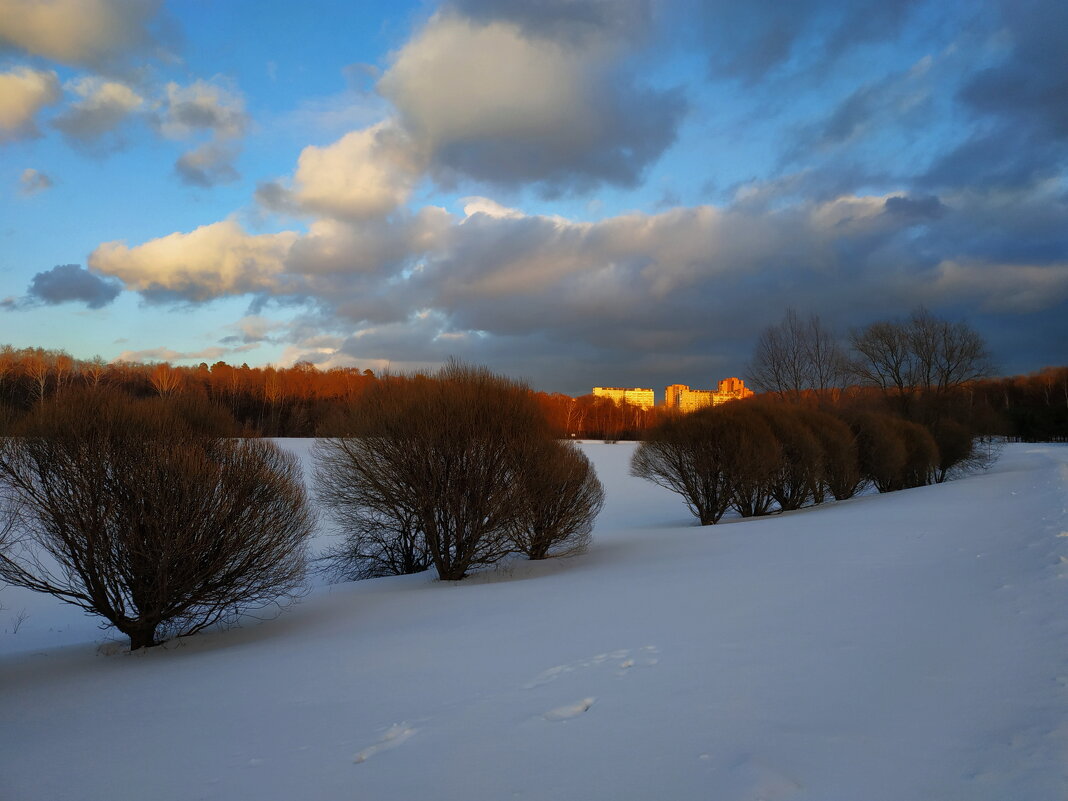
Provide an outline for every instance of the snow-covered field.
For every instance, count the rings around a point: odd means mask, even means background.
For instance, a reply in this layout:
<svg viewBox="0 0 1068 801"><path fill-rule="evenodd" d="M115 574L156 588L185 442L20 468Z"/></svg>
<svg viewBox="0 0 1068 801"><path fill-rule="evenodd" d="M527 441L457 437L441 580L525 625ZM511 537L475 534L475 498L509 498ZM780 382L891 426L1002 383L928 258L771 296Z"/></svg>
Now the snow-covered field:
<svg viewBox="0 0 1068 801"><path fill-rule="evenodd" d="M452 586L423 575L317 588L281 617L130 655L77 610L10 587L0 592L0 793L4 801L360 799L572 799L884 801L1052 801L1068 795L1068 447L1010 445L991 472L942 485L828 505L772 518L695 527L678 497L627 474L632 445L585 444L608 493L590 554L547 563L515 562ZM309 443L291 440L285 446L305 453Z"/></svg>

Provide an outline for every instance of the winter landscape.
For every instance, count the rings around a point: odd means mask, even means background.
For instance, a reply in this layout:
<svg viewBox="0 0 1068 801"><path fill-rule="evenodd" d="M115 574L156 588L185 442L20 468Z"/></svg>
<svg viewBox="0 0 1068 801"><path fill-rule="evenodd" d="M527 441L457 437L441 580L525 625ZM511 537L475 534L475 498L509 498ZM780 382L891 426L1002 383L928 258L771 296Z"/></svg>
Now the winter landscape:
<svg viewBox="0 0 1068 801"><path fill-rule="evenodd" d="M391 0L268 2L261 0L0 0L0 801L1064 801L1068 792L1068 7L1066 0Z"/></svg>
<svg viewBox="0 0 1068 801"><path fill-rule="evenodd" d="M1068 560L1068 447L1010 443L991 470L942 484L856 498L762 519L725 518L717 527L697 527L677 496L628 474L634 443L583 443L607 491L588 554L540 562L507 561L458 583L436 581L433 572L317 587L285 614L135 652L75 609L14 587L0 591L0 732L0 797L11 801L152 799L682 799L767 800L1054 799L1066 795L1068 624L1063 612ZM310 440L279 440L308 464ZM324 529L312 543L319 550L331 540Z"/></svg>

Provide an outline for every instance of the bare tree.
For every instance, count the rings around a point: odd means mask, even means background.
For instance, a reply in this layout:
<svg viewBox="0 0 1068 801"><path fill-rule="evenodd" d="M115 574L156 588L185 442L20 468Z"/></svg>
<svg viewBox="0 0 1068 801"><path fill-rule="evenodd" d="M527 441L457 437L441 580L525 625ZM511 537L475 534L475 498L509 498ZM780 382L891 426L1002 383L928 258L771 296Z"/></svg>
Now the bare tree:
<svg viewBox="0 0 1068 801"><path fill-rule="evenodd" d="M580 553L588 547L593 523L604 504L604 490L587 457L574 444L544 439L532 440L521 450L515 470L515 479L520 491L514 518L509 531L514 548L534 560Z"/></svg>
<svg viewBox="0 0 1068 801"><path fill-rule="evenodd" d="M306 562L305 543L313 525L296 460L267 441L199 437L157 401L136 403L99 391L95 393L67 393L51 402L39 405L18 436L0 442L0 501L11 527L8 547L0 553L0 577L11 584L44 592L106 619L130 639L131 650L151 646L169 637L184 636L266 604L283 603L301 584Z"/></svg>
<svg viewBox="0 0 1068 801"><path fill-rule="evenodd" d="M182 374L176 370L167 362L163 362L155 365L151 371L150 382L160 397L167 397L180 388L182 384Z"/></svg>
<svg viewBox="0 0 1068 801"><path fill-rule="evenodd" d="M989 355L982 337L964 322L953 323L936 317L922 307L912 313L908 321L882 321L852 332L850 339L855 356L848 365L852 377L859 383L878 388L895 400L903 412L910 413L917 398L941 395L991 373Z"/></svg>
<svg viewBox="0 0 1068 801"><path fill-rule="evenodd" d="M759 337L755 353L748 369L751 382L760 390L774 393L784 400L798 401L805 392L812 392L819 397L824 397L839 387L843 378L844 358L832 332L824 326L816 314L803 321L792 308L787 310L782 322L778 325L766 328Z"/></svg>

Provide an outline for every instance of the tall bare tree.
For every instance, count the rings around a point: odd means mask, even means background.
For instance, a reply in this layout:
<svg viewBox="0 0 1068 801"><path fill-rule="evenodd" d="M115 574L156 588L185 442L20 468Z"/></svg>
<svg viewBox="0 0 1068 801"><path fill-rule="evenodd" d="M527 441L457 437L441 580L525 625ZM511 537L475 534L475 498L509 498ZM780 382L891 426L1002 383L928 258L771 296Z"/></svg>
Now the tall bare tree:
<svg viewBox="0 0 1068 801"><path fill-rule="evenodd" d="M827 328L815 313L803 321L793 308L787 310L780 324L766 328L759 337L756 349L748 370L750 380L761 391L774 393L784 400L797 401L808 391L822 398L840 387L843 376L844 357L832 331Z"/></svg>
<svg viewBox="0 0 1068 801"><path fill-rule="evenodd" d="M970 382L989 375L992 371L988 352L982 337L964 321L952 322L937 317L921 306L905 321L881 321L851 333L850 340L854 354L848 368L853 379L861 384L878 388L895 400L904 412L911 412L916 398L939 396Z"/></svg>

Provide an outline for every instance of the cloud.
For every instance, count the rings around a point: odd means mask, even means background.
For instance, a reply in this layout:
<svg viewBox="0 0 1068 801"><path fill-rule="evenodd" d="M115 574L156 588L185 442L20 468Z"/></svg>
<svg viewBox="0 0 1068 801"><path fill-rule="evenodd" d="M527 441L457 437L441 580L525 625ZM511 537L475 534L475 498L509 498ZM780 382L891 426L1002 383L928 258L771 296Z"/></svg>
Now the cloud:
<svg viewBox="0 0 1068 801"><path fill-rule="evenodd" d="M646 34L653 24L652 4L651 0L547 0L535 4L522 0L453 0L448 5L462 16L480 24L495 22L509 22L520 28L525 35L582 42L600 38L621 39L636 39Z"/></svg>
<svg viewBox="0 0 1068 801"><path fill-rule="evenodd" d="M1063 31L1068 24L1068 7L1063 3L1035 0L1012 2L1007 0L991 5L993 27L1000 44L1000 56L992 62L989 53L979 53L978 66L965 80L958 93L962 119L973 124L960 126L966 133L954 146L938 156L920 179L924 185L935 188L978 187L1001 190L1034 185L1062 175L1068 163L1068 49L1064 45Z"/></svg>
<svg viewBox="0 0 1068 801"><path fill-rule="evenodd" d="M621 42L604 38L578 42L566 37L535 36L513 22L496 20L485 22L443 12L432 18L396 55L377 88L398 109L399 119L439 180L450 182L464 177L510 187L531 182L547 193L587 190L601 183L631 186L637 183L645 168L673 142L686 105L680 93L640 87L623 68Z"/></svg>
<svg viewBox="0 0 1068 801"><path fill-rule="evenodd" d="M50 270L37 273L32 279L27 292L28 299L49 305L53 305L67 302L82 302L92 309L99 309L111 303L121 291L122 287L117 281L95 275L77 264L56 265Z"/></svg>
<svg viewBox="0 0 1068 801"><path fill-rule="evenodd" d="M0 0L0 50L4 45L63 63L81 66L98 67L149 44L153 38L149 28L162 4L160 0L11 0Z"/></svg>
<svg viewBox="0 0 1068 801"><path fill-rule="evenodd" d="M185 87L171 81L165 88L164 110L156 119L157 130L166 138L180 140L208 137L202 144L180 156L175 165L175 172L183 182L193 186L208 187L237 180L239 175L233 163L240 151L238 141L246 134L251 121L245 110L244 99L239 91L219 81L197 80Z"/></svg>
<svg viewBox="0 0 1068 801"><path fill-rule="evenodd" d="M158 362L203 361L218 360L232 350L222 347L209 347L199 351L191 352L181 352L165 347L157 347L143 350L124 350L112 361L117 362L149 363Z"/></svg>
<svg viewBox="0 0 1068 801"><path fill-rule="evenodd" d="M250 236L234 221L224 221L197 228L189 233L175 233L132 248L121 242L107 242L97 247L89 257L89 265L94 271L119 278L129 290L141 292L150 298L169 299L204 300L223 295L277 290L279 282L284 280L284 258L298 236L294 231Z"/></svg>
<svg viewBox="0 0 1068 801"><path fill-rule="evenodd" d="M185 153L175 162L175 170L183 182L189 185L207 188L223 183L230 183L239 179L239 174L232 164L236 156L236 148L214 142L209 142Z"/></svg>
<svg viewBox="0 0 1068 801"><path fill-rule="evenodd" d="M197 80L185 87L171 81L165 88L165 109L158 123L161 133L169 139L184 140L206 130L223 139L234 139L245 135L249 120L244 108L244 99L237 90L215 82Z"/></svg>
<svg viewBox="0 0 1068 801"><path fill-rule="evenodd" d="M920 220L930 220L939 218L945 213L946 207L937 196L927 196L913 197L902 195L896 195L887 198L884 204L886 213L909 219Z"/></svg>
<svg viewBox="0 0 1068 801"><path fill-rule="evenodd" d="M236 332L219 340L223 344L238 344L243 348L263 342L271 340L272 335L285 328L285 324L256 315L249 315L228 326Z"/></svg>
<svg viewBox="0 0 1068 801"><path fill-rule="evenodd" d="M683 6L688 21L700 30L713 76L737 79L748 85L754 85L774 74L802 70L826 70L846 52L871 41L892 39L904 27L913 8L921 4L921 0L860 0L844 3L833 0L795 0L787 4L772 0L751 0L743 4L731 0L698 0Z"/></svg>
<svg viewBox="0 0 1068 801"><path fill-rule="evenodd" d="M249 294L254 309L272 297L311 304L299 324L270 330L248 323L222 342L251 344L263 337L291 348L290 355L323 363L425 365L455 354L542 381L587 381L591 371L625 381L710 383L717 370L739 370L762 327L778 321L785 305L816 312L843 329L926 303L934 310L980 309L987 330L1004 331L1006 318L1026 314L1037 343L1041 321L1068 312L1067 236L1052 185L1046 198L976 194L936 196L901 192L766 204L743 196L730 205L674 208L657 214L631 213L590 222L522 213L484 197L465 198L462 218L432 207L375 220L315 219L305 233L250 235L231 221L131 247L104 244L90 258L91 267L154 299L208 300L225 295ZM567 366L556 356L568 352Z"/></svg>
<svg viewBox="0 0 1068 801"><path fill-rule="evenodd" d="M406 134L389 120L361 130L351 132L332 144L324 147L308 146L301 152L290 190L277 183L265 184L258 189L257 197L262 204L274 210L322 215L343 219L356 220L386 216L407 200L421 176L423 166Z"/></svg>
<svg viewBox="0 0 1068 801"><path fill-rule="evenodd" d="M35 70L27 67L18 67L8 72L0 72L0 143L19 139L40 137L40 132L35 123L35 118L40 109L58 101L61 95L58 77L54 71Z"/></svg>
<svg viewBox="0 0 1068 801"><path fill-rule="evenodd" d="M81 98L53 120L51 124L58 129L72 146L88 152L100 154L120 149L125 145L117 131L130 115L144 105L144 99L126 84L97 77L84 77L68 83L67 88Z"/></svg>
<svg viewBox="0 0 1068 801"><path fill-rule="evenodd" d="M54 186L54 181L45 173L32 168L25 168L19 178L20 190L23 195L33 195L48 190Z"/></svg>

